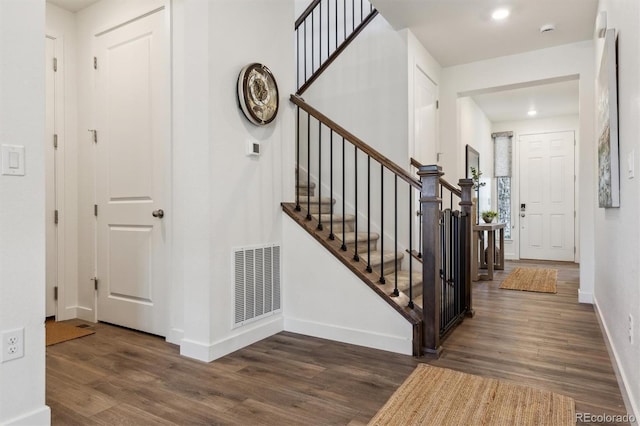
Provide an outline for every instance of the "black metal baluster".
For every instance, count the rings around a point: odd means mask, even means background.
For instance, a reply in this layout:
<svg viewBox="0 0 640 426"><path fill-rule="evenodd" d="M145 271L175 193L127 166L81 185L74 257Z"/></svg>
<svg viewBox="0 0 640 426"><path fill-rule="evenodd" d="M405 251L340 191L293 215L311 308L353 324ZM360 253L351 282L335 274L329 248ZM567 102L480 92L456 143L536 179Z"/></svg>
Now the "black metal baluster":
<svg viewBox="0 0 640 426"><path fill-rule="evenodd" d="M355 0L352 0L352 33L355 29Z"/></svg>
<svg viewBox="0 0 640 426"><path fill-rule="evenodd" d="M311 12L310 18L311 16L311 34L312 32L311 41L311 70L312 76L314 72L315 74L315 21L314 17L315 9Z"/></svg>
<svg viewBox="0 0 640 426"><path fill-rule="evenodd" d="M360 0L360 22L364 21L363 14L363 0Z"/></svg>
<svg viewBox="0 0 640 426"><path fill-rule="evenodd" d="M306 84L307 78L307 41L308 37L307 28L307 19L305 18L303 22L304 32L304 77L303 79Z"/></svg>
<svg viewBox="0 0 640 426"><path fill-rule="evenodd" d="M422 203L420 203L419 211L418 215L419 221L418 219L419 231L419 240L418 253L417 258L422 258L423 249L422 236L422 214L423 216L422 207Z"/></svg>
<svg viewBox="0 0 640 426"><path fill-rule="evenodd" d="M354 204L354 212L355 216L354 227L354 255L353 260L357 261L361 260L358 254L358 157L358 150L357 146L354 146L354 187L355 191Z"/></svg>
<svg viewBox="0 0 640 426"><path fill-rule="evenodd" d="M346 15L347 11L347 7L346 4L347 0L344 0L343 2L343 6L344 12L343 10L344 15L343 20L343 41L345 40L347 36L346 34L347 22L346 24L347 19Z"/></svg>
<svg viewBox="0 0 640 426"><path fill-rule="evenodd" d="M312 218L310 210L311 201L310 188L310 180L311 170L310 166L311 148L310 120L311 117L310 114L307 114L307 150L308 148L307 157L307 214L306 219L311 220Z"/></svg>
<svg viewBox="0 0 640 426"><path fill-rule="evenodd" d="M318 121L318 156L318 186L318 204L319 208L318 217L318 221L317 230L323 230L322 217L323 212L322 209L322 196L321 198L322 190L322 140L321 136L322 122Z"/></svg>
<svg viewBox="0 0 640 426"><path fill-rule="evenodd" d="M371 190L370 186L371 180L371 173L370 168L371 158L368 154L367 159L367 264L366 271L370 273L372 272L371 263L371 207Z"/></svg>
<svg viewBox="0 0 640 426"><path fill-rule="evenodd" d="M338 45L338 0L335 0L335 43L334 47L337 51Z"/></svg>
<svg viewBox="0 0 640 426"><path fill-rule="evenodd" d="M300 108L298 105L297 109L296 134L297 134L296 147L296 204L295 211L301 211L300 202L300 181L299 177L300 171L299 172L300 166Z"/></svg>
<svg viewBox="0 0 640 426"><path fill-rule="evenodd" d="M299 28L300 27L296 28L296 88L299 89L300 87L300 63L299 65L300 57L300 32Z"/></svg>
<svg viewBox="0 0 640 426"><path fill-rule="evenodd" d="M329 58L331 50L330 49L330 26L331 28L330 22L331 16L330 11L330 7L331 1L327 0L327 31L326 29L327 37L327 59Z"/></svg>
<svg viewBox="0 0 640 426"><path fill-rule="evenodd" d="M334 207L333 198L334 200L333 191L333 129L331 129L330 134L330 195L331 203L330 212L331 210L330 217L330 230L329 239L334 241L335 237L333 231L333 225Z"/></svg>
<svg viewBox="0 0 640 426"><path fill-rule="evenodd" d="M346 193L345 170L346 166L345 161L345 140L342 136L342 243L341 250L347 251L347 248L345 240L346 224L345 225L346 209Z"/></svg>
<svg viewBox="0 0 640 426"><path fill-rule="evenodd" d="M319 49L319 59L318 63L319 67L322 66L322 8L321 3L318 4L319 16L319 26L318 24L319 30L319 35L318 39Z"/></svg>
<svg viewBox="0 0 640 426"><path fill-rule="evenodd" d="M413 233L413 204L412 187L409 183L409 248L409 300L408 307L412 309L414 308L413 295L413 276L412 272L413 252L412 242L413 238L412 231Z"/></svg>
<svg viewBox="0 0 640 426"><path fill-rule="evenodd" d="M398 180L398 176L394 174L394 212L395 210L394 219L394 278L394 287L393 296L399 296L398 283L398 188L397 184Z"/></svg>
<svg viewBox="0 0 640 426"><path fill-rule="evenodd" d="M380 179L381 183L380 194L381 215L380 224L380 245L381 243L380 252L381 261L380 266L380 275L379 282L384 285L386 281L384 274L384 262L382 262L384 254L384 178L384 167L381 163L380 168Z"/></svg>

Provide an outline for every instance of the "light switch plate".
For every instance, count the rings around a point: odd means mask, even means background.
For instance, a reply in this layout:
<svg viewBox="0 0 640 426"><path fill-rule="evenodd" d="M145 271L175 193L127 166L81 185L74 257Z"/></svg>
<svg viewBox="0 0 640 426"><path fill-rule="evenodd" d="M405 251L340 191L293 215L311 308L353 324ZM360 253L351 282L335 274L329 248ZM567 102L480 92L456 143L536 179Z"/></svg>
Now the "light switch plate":
<svg viewBox="0 0 640 426"><path fill-rule="evenodd" d="M25 175L25 146L4 144L0 146L1 162L2 175L23 176Z"/></svg>

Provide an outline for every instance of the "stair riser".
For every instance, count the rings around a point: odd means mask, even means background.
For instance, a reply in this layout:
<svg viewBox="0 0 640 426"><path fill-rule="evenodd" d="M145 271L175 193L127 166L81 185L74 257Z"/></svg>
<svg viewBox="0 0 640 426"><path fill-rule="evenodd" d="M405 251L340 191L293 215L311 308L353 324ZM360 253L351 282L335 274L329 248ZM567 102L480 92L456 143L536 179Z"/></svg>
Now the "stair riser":
<svg viewBox="0 0 640 426"><path fill-rule="evenodd" d="M309 206L310 214L327 213L327 214L331 213L331 204L313 204L313 203ZM301 201L300 203L302 208L306 210L307 208L307 204Z"/></svg>
<svg viewBox="0 0 640 426"><path fill-rule="evenodd" d="M366 258L366 252L370 251L372 252L377 251L377 241L371 241L369 246L370 250L368 247L367 241L362 241L357 243L357 246L358 252L361 256L362 257ZM349 249L353 249L353 243L347 243L348 250Z"/></svg>
<svg viewBox="0 0 640 426"><path fill-rule="evenodd" d="M300 187L302 188L298 188L298 195L301 196L315 196L315 190L312 188Z"/></svg>

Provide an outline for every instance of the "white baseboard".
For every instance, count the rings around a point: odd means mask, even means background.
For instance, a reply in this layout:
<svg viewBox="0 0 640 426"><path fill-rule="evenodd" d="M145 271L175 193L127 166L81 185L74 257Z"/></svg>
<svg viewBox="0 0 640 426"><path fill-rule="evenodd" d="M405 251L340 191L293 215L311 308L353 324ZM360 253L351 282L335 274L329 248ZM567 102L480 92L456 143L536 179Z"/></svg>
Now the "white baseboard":
<svg viewBox="0 0 640 426"><path fill-rule="evenodd" d="M593 303L594 298L593 293L589 292L583 292L583 291L579 289L578 294L578 299L579 303L588 304L593 304L594 302Z"/></svg>
<svg viewBox="0 0 640 426"><path fill-rule="evenodd" d="M629 381L623 369L620 368L619 358L615 347L612 345L610 337L609 329L601 313L597 300L593 297L594 310L600 327L604 337L605 342L619 386L625 405L628 414L632 414L635 418L635 422L631 424L637 426L640 419L640 411L636 401L631 394L630 388L627 384Z"/></svg>
<svg viewBox="0 0 640 426"><path fill-rule="evenodd" d="M80 306L76 307L77 314L77 318L80 319L90 322L96 322L96 315L94 310L93 309Z"/></svg>
<svg viewBox="0 0 640 426"><path fill-rule="evenodd" d="M165 339L168 343L177 344L175 345L180 345L184 337L184 330L176 328L170 328Z"/></svg>
<svg viewBox="0 0 640 426"><path fill-rule="evenodd" d="M50 409L47 405L16 418L8 420L8 421L2 425L10 426L47 426L51 424L51 414Z"/></svg>
<svg viewBox="0 0 640 426"><path fill-rule="evenodd" d="M286 331L361 346L393 352L408 355L412 355L412 326L407 321L408 334L406 338L398 336L375 333L370 331L347 328L329 324L286 317L284 323Z"/></svg>
<svg viewBox="0 0 640 426"><path fill-rule="evenodd" d="M206 362L210 362L221 357L278 333L284 330L282 315L277 315L269 318L234 330L234 334L212 343L199 342L187 339L182 339L180 345L180 354L184 356Z"/></svg>

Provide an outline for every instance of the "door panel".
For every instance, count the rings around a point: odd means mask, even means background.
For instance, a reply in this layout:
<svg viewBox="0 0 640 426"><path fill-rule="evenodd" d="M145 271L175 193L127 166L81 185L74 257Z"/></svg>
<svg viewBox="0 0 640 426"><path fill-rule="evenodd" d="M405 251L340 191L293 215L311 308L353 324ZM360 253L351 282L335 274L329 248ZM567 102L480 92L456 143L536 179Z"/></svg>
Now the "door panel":
<svg viewBox="0 0 640 426"><path fill-rule="evenodd" d="M527 259L574 261L574 132L559 132L520 136L520 203L525 205L525 211L521 211L520 224L520 257Z"/></svg>
<svg viewBox="0 0 640 426"><path fill-rule="evenodd" d="M56 301L54 297L54 289L57 285L58 264L58 251L57 247L58 241L57 227L54 220L56 208L56 155L53 143L55 131L55 100L56 95L55 86L55 73L53 67L56 40L46 36L46 53L45 57L46 81L46 124L44 144L45 160L45 205L46 215L45 224L46 258L46 317L56 316Z"/></svg>
<svg viewBox="0 0 640 426"><path fill-rule="evenodd" d="M97 117L98 142L96 146L96 196L99 207L97 237L98 319L155 334L166 336L166 292L164 276L165 230L164 219L151 215L155 210L166 209L164 192L165 172L165 151L168 145L169 102L168 47L164 25L164 10L125 24L96 37L98 65L96 81L98 94Z"/></svg>

